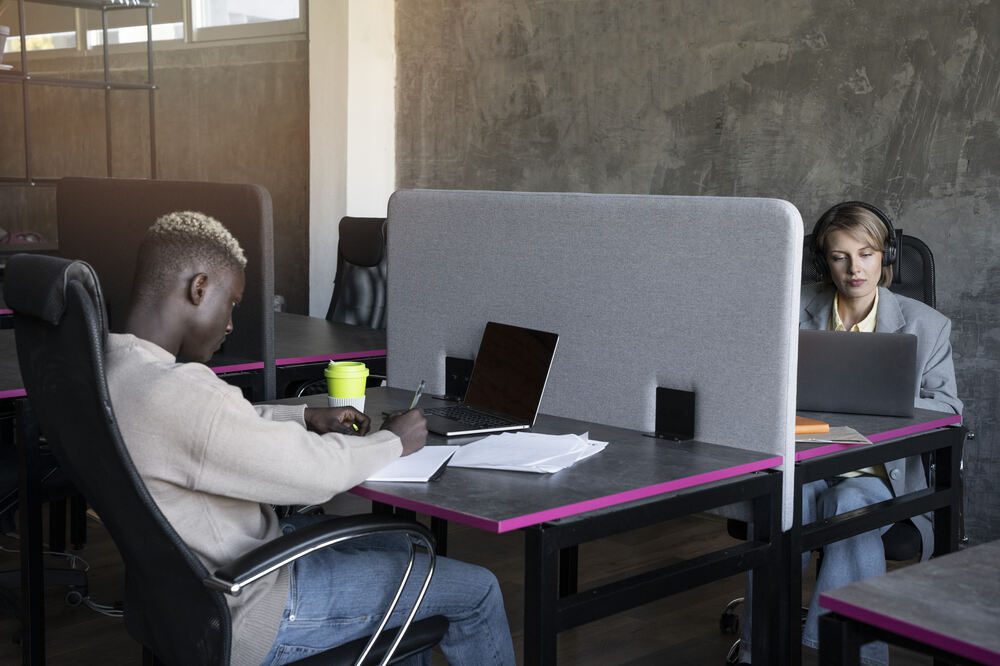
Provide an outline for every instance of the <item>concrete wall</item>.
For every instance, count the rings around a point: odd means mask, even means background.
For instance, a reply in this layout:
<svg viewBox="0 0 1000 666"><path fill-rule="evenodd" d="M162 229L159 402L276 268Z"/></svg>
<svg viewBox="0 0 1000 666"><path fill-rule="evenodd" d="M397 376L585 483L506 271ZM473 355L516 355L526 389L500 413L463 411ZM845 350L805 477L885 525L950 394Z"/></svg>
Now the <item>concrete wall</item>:
<svg viewBox="0 0 1000 666"><path fill-rule="evenodd" d="M397 1L397 186L641 193L774 196L791 200L810 224L824 208L840 200L859 198L887 207L906 231L925 240L937 255L939 309L952 318L955 362L968 422L978 437L966 449L967 529L974 542L1000 538L1000 381L1000 235L995 224L1000 210L1000 0L973 0L963 3L928 0L756 0L752 2L555 0L428 0L418 3ZM762 257L759 277L766 279L768 257Z"/></svg>
<svg viewBox="0 0 1000 666"><path fill-rule="evenodd" d="M308 275L308 51L305 39L156 51L156 134L159 177L166 179L256 183L268 188L274 204L276 292L285 296L289 311L307 311ZM36 86L30 89L33 148L36 176L105 175L104 92L100 91ZM147 93L127 91L112 94L114 175L126 177L149 177ZM54 189L0 187L0 228L36 230L55 241ZM0 84L0 176L23 176L23 138L20 85ZM30 63L33 73L92 78L102 77L100 57L33 58ZM112 57L113 77L117 80L142 80L146 73L144 52ZM17 63L8 55L5 61Z"/></svg>

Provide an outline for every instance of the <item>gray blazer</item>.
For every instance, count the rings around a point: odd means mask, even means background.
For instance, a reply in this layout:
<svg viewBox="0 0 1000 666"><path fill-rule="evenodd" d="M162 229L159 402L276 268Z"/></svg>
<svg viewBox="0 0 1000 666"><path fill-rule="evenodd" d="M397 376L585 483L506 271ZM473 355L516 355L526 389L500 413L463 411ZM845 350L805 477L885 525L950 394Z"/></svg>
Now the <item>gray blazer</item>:
<svg viewBox="0 0 1000 666"><path fill-rule="evenodd" d="M894 293L880 286L876 326L876 332L910 333L917 336L917 361L921 379L913 402L917 408L962 414L962 402L958 399L950 339L951 323L948 318L924 303ZM801 287L800 329L829 330L835 289L831 284L812 284ZM893 494L897 496L927 487L925 470L920 455L888 462L885 465ZM933 551L933 531L930 513L912 518L922 537L922 560L926 560Z"/></svg>

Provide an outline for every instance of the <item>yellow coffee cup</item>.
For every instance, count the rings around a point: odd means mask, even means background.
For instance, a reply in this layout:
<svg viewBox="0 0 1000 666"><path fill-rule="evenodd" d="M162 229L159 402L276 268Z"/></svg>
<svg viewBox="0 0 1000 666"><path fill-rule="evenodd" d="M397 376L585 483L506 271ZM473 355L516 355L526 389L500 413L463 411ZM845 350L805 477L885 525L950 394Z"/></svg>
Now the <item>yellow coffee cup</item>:
<svg viewBox="0 0 1000 666"><path fill-rule="evenodd" d="M324 371L328 392L328 406L352 406L360 411L364 410L366 383L369 371L363 362L351 361L330 362Z"/></svg>

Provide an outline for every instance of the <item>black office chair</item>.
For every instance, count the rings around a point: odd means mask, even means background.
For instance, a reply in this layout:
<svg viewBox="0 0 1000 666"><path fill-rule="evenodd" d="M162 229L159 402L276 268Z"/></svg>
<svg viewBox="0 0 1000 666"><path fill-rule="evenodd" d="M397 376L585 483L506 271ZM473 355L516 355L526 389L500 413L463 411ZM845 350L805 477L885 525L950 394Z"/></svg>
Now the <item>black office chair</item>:
<svg viewBox="0 0 1000 666"><path fill-rule="evenodd" d="M889 289L893 292L921 301L932 307L936 305L935 267L933 255L927 245L916 237L904 235L901 229L896 229L898 253L896 262L893 268L893 279ZM890 561L906 561L921 557L922 540L918 529L907 519L894 524L882 536L886 559ZM804 238L802 261L802 284L816 283L820 278L813 260L813 237L811 233ZM739 619L737 610L743 598L736 598L727 605L720 618L720 632L736 634L739 630ZM731 537L742 540L747 539L747 523L730 518L727 522L727 531ZM727 656L727 663L736 663L739 644L738 638ZM929 474L933 468L925 464ZM803 608L803 618L807 609Z"/></svg>
<svg viewBox="0 0 1000 666"><path fill-rule="evenodd" d="M430 567L423 580L417 606L433 574L434 548L430 532L419 524L388 516L354 516L318 523L271 541L215 572L209 572L181 540L158 509L132 463L117 426L104 375L104 351L107 333L103 302L95 272L85 263L52 257L17 255L8 262L4 290L7 303L15 310L15 330L20 368L35 416L59 464L98 513L118 547L125 564L125 621L128 632L143 645L145 663L226 665L230 662L231 618L224 594L236 594L259 578L316 549L371 534L386 532L406 533L411 541L411 565L416 541L430 554ZM385 630L385 619L376 638L360 639L300 662L309 664L382 663L391 655L391 663L437 644L447 628L447 619L437 616L413 623L411 613L399 631ZM407 568L400 586L405 585L411 569Z"/></svg>
<svg viewBox="0 0 1000 666"><path fill-rule="evenodd" d="M333 292L326 317L328 321L380 329L386 328L387 223L385 218L364 218L347 216L340 221L336 271ZM326 392L325 380L319 379L299 384L291 389L290 393L298 397ZM384 371L369 374L368 386L379 386L385 378Z"/></svg>

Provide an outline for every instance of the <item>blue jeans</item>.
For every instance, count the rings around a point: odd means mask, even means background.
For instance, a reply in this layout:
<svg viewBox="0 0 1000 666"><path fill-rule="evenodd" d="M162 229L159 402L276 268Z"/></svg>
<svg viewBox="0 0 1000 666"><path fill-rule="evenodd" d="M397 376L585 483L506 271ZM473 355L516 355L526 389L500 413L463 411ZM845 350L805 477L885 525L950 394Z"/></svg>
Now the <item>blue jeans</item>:
<svg viewBox="0 0 1000 666"><path fill-rule="evenodd" d="M881 535L890 528L887 526L830 544L823 548L823 556L802 634L802 643L813 648L818 647L818 618L827 611L818 608L819 594L865 579L886 574L885 555ZM838 477L804 484L802 490L802 525L851 511L892 498L891 490L883 479L872 476L860 476L851 478ZM751 595L749 577L743 610L741 638L740 660L749 663L751 652ZM885 643L877 642L862 647L861 662L871 666L884 666L888 664L888 649ZM812 553L802 553L802 569L808 565Z"/></svg>
<svg viewBox="0 0 1000 666"><path fill-rule="evenodd" d="M267 665L285 664L374 633L397 588L408 559L406 536L379 535L316 551L294 562L289 587L289 599L273 646L263 663ZM513 646L499 586L493 574L484 568L438 556L432 581L414 620L435 615L445 615L451 624L440 646L450 664L515 664ZM402 624L417 595L427 564L427 556L420 552L416 559L411 577L388 626L397 627ZM413 664L430 664L429 654L425 653L406 661ZM303 516L282 524L286 531L303 522Z"/></svg>

